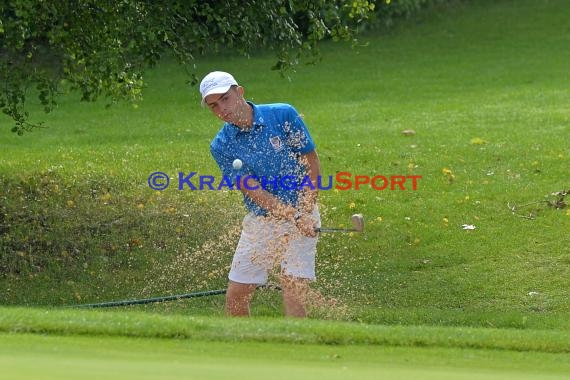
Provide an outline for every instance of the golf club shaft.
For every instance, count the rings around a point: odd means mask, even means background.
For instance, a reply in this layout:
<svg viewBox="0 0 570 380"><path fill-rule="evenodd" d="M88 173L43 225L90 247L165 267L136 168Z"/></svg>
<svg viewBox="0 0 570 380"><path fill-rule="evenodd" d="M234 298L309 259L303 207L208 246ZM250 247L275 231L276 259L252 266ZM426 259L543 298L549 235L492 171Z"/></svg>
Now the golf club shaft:
<svg viewBox="0 0 570 380"><path fill-rule="evenodd" d="M351 218L352 223L354 228L314 228L315 232L319 233L326 232L324 233L333 232L340 232L344 233L357 232L361 233L364 229L364 220L362 214L354 214Z"/></svg>

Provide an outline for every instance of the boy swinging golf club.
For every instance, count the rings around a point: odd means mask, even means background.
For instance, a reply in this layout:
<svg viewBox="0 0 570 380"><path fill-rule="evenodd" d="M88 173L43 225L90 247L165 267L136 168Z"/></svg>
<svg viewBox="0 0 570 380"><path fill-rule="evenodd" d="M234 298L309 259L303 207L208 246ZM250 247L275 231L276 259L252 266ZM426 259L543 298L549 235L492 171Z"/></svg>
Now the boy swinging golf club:
<svg viewBox="0 0 570 380"><path fill-rule="evenodd" d="M240 86L231 74L215 70L204 77L200 85L202 104L210 109L213 114L225 122L211 143L211 152L223 175L232 180L242 192L244 204L248 212L242 223L242 232L232 262L226 296L226 314L233 316L248 316L250 312L250 302L257 286L267 282L269 273L277 261L280 266L280 277L285 315L292 317L305 317L309 283L315 279L315 260L318 229L320 225L320 218L317 206L317 180L320 175L320 164L315 145L303 120L294 108L287 104L255 104L244 99L244 88ZM276 179L289 176L300 181L308 176L313 184L299 189L283 188ZM261 178L268 179L268 183L259 183Z"/></svg>

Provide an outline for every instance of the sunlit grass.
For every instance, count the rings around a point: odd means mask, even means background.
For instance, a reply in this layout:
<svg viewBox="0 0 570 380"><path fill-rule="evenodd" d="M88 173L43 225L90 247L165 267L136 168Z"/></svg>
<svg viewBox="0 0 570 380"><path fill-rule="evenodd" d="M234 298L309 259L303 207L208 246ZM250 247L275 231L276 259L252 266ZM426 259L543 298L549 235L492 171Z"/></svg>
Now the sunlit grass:
<svg viewBox="0 0 570 380"><path fill-rule="evenodd" d="M421 175L417 190L323 191L320 199L324 225L333 227L348 223L351 213L364 213L367 225L365 235L323 235L319 246L318 275L314 288L322 294L325 306L335 305L337 314L316 310L313 315L378 323L468 324L513 327L556 325L557 316L568 312L570 265L567 253L570 213L541 203L512 211L512 206L553 199L550 193L570 188L568 171L570 158L567 63L570 59L564 0L507 2L460 5L404 23L392 32L366 35L361 41L369 46L352 49L346 45L324 44L323 61L316 66L302 66L287 80L270 70L271 56L210 58L197 61L199 75L213 69L231 70L246 89L246 96L258 103L280 101L292 103L303 115L315 139L325 175L343 171L367 175ZM149 174L159 170L175 177L178 172L219 175L208 145L221 124L199 105L198 89L188 86L182 70L167 62L147 74L148 87L144 102L136 109L119 104L106 111L102 104L79 104L74 93L65 97L56 111L45 118L49 127L18 138L3 127L0 133L0 208L2 214L0 240L1 304L63 305L223 288L243 209L238 194L229 192L153 191L145 183ZM152 306L150 310L196 314L221 314L221 300L213 298L174 305ZM279 294L262 293L253 305L255 315L279 315Z"/></svg>

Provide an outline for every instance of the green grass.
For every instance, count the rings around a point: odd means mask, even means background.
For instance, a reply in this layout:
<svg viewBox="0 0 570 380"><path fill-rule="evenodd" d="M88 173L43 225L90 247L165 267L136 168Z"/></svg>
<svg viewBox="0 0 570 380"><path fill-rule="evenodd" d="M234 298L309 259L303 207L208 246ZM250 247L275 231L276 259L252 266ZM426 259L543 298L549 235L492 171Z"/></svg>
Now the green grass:
<svg viewBox="0 0 570 380"><path fill-rule="evenodd" d="M468 348L494 350L564 353L570 352L570 330L503 329L464 327L416 326L394 326L313 320L277 319L272 318L236 319L209 317L152 314L139 312L47 309L25 308L2 308L0 319L0 332L11 333L28 333L62 335L119 336L138 338L168 338L226 342L261 342L303 344L391 346L418 347L440 347L464 349Z"/></svg>
<svg viewBox="0 0 570 380"><path fill-rule="evenodd" d="M310 379L325 377L329 379L402 379L419 378L427 380L456 379L476 380L483 379L568 379L567 373L568 363L564 356L555 354L498 352L493 351L432 348L371 347L276 344L248 342L236 344L196 341L122 338L118 337L77 337L45 336L20 334L16 335L0 335L0 362L5 376L20 379L36 378L51 379L149 379L178 379L182 378L223 379L230 377L236 379Z"/></svg>
<svg viewBox="0 0 570 380"><path fill-rule="evenodd" d="M567 72L569 32L566 0L465 1L423 13L386 31L371 32L360 40L368 46L354 49L342 44L323 44L323 61L316 66L301 66L288 80L269 70L273 57L261 54L249 59L229 55L201 58L196 62L199 75L216 68L231 71L246 87L247 96L257 102L290 101L303 114L317 144L325 175L343 171L368 175L422 175L417 191L327 191L320 196L324 225L346 224L351 213L362 212L367 222L365 235L324 235L319 244L315 298L310 320L281 319L280 293L274 290L259 291L253 300L253 319L223 319L223 296L109 310L79 310L63 306L225 288L227 270L239 232L242 210L239 194L230 192L152 191L145 183L150 172L219 174L208 145L220 125L200 104L197 89L188 87L182 69L167 61L145 75L149 86L139 107L78 103L76 94L66 94L56 112L43 118L50 127L19 137L9 132L7 119L0 119L0 355L3 377L18 378L232 378L479 379L568 379L570 371L570 259L568 255L570 211L546 206L553 192L569 188L570 81ZM476 224L474 231L462 230L461 224ZM417 131L412 137L401 134L405 128Z"/></svg>
<svg viewBox="0 0 570 380"><path fill-rule="evenodd" d="M549 193L570 188L568 169L570 160L567 62L570 58L564 0L473 2L426 13L385 33L371 33L361 39L369 45L354 50L343 44L324 44L322 62L316 66L302 66L287 80L269 70L273 57L262 55L249 59L229 55L198 60L198 75L213 69L231 70L246 87L246 95L257 102L290 101L304 115L318 147L325 175L342 171L370 175L422 175L417 191L378 191L368 188L359 191L323 192L320 199L325 225L346 224L351 213L362 212L367 220L367 232L361 236L324 235L319 245L317 290L323 295L311 314L316 318L352 320L370 323L568 329L570 261L568 254L569 211L536 204L519 210L523 216L539 208L535 220L514 215L507 206L551 199ZM186 85L182 69L167 62L147 74L149 88L138 110L119 104L106 111L102 104L78 104L76 93L65 96L56 112L44 118L49 127L18 138L3 127L0 133L0 215L1 304L57 306L225 288L227 268L236 242L242 211L238 193L177 191L174 187L157 194L145 184L150 172L218 174L208 146L220 123L199 106L198 90ZM212 298L144 307L148 312L221 315L222 299ZM279 316L281 307L277 293L268 291L255 298L253 313L257 316ZM475 231L463 231L461 224L476 224ZM415 136L403 136L403 129L415 129Z"/></svg>
<svg viewBox="0 0 570 380"><path fill-rule="evenodd" d="M0 315L0 362L4 375L13 378L102 378L184 378L189 376L210 379L231 377L261 379L268 377L305 379L325 376L329 378L452 379L567 379L570 368L570 340L567 332L473 328L453 328L422 326L374 326L353 323L272 319L236 319L201 317L163 316L137 312L114 312L17 308L2 308Z"/></svg>

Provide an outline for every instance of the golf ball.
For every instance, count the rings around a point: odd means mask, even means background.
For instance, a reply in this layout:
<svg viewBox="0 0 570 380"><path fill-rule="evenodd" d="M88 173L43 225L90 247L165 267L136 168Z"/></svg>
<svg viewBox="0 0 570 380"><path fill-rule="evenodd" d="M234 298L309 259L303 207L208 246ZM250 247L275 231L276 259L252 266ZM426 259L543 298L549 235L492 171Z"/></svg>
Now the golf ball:
<svg viewBox="0 0 570 380"><path fill-rule="evenodd" d="M243 164L243 162L239 159L235 159L232 164L234 169L238 170L242 168Z"/></svg>

